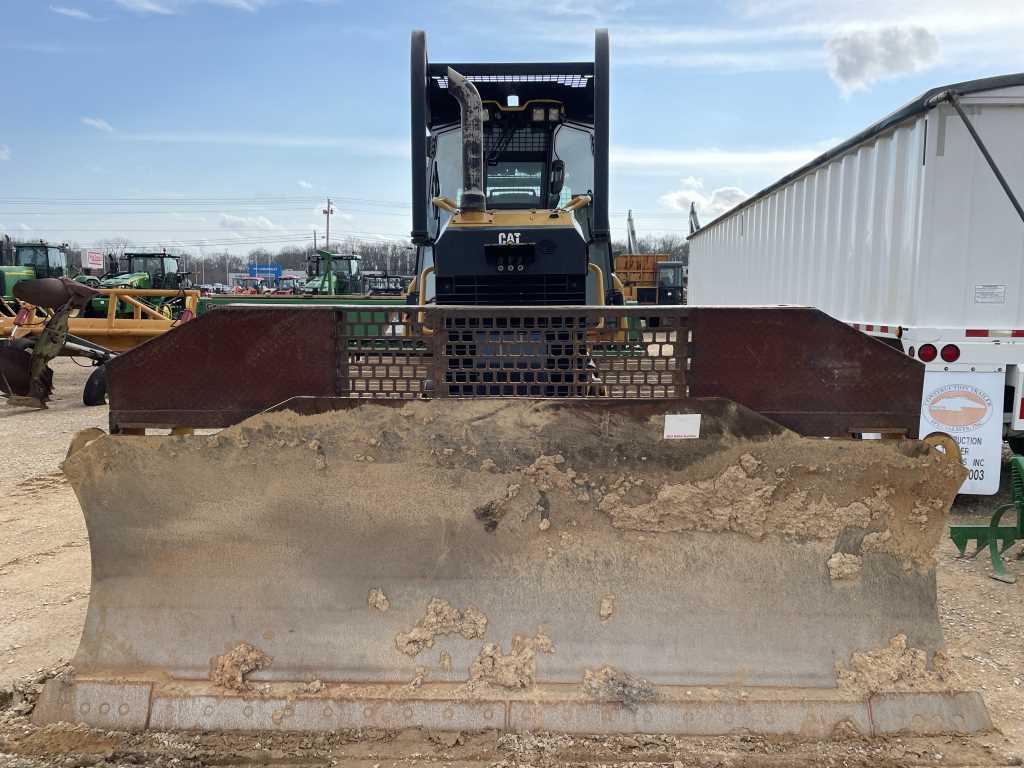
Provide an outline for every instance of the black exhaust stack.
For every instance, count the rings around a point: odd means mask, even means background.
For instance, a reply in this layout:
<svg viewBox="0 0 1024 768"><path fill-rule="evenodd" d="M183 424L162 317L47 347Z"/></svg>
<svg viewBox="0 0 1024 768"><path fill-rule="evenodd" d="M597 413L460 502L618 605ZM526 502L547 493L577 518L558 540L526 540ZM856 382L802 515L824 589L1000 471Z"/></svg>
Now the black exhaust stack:
<svg viewBox="0 0 1024 768"><path fill-rule="evenodd" d="M486 199L483 191L484 185L484 174L482 100L476 87L467 79L449 66L447 73L449 91L460 105L461 119L463 160L461 210L465 212L486 212Z"/></svg>
<svg viewBox="0 0 1024 768"><path fill-rule="evenodd" d="M428 122L426 93L428 81L426 39L425 32L421 30L413 30L411 40L411 60L410 65L411 87L411 146L412 168L412 229L411 236L413 244L420 245L430 242L427 220L429 203L427 197L427 126Z"/></svg>
<svg viewBox="0 0 1024 768"><path fill-rule="evenodd" d="M596 241L610 242L609 207L609 93L610 89L609 36L607 29L597 29L595 33L594 88L594 193L593 200L594 216L592 234Z"/></svg>

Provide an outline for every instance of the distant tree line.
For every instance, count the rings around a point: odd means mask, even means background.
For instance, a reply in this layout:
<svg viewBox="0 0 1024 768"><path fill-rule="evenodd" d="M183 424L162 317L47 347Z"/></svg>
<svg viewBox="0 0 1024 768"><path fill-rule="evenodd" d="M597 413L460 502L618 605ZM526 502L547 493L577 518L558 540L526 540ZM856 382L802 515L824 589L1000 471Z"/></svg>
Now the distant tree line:
<svg viewBox="0 0 1024 768"><path fill-rule="evenodd" d="M684 235L678 234L667 234L660 236L650 236L640 237L638 243L640 253L670 254L672 261L680 261L688 266L689 246ZM629 253L626 241L612 241L612 253L616 255Z"/></svg>
<svg viewBox="0 0 1024 768"><path fill-rule="evenodd" d="M228 283L228 274L247 272L250 264L276 264L287 270L306 270L308 259L315 253L312 244L301 246L285 246L275 251L263 248L251 249L246 256L226 250L198 253L190 249L171 247L166 248L134 246L128 238L116 237L99 240L89 248L121 258L125 252L166 250L169 255L179 256L179 270L192 273L194 282L215 283ZM399 241L391 242L365 241L354 238L330 242L330 251L340 254L358 253L361 257L362 271L379 271L394 275L412 275L415 270L415 252L410 245ZM66 248L69 265L76 269L80 264L82 251L87 250L77 243L69 243ZM13 256L9 254L11 239L5 236L0 238L0 263L8 263ZM327 244L318 243L322 250Z"/></svg>

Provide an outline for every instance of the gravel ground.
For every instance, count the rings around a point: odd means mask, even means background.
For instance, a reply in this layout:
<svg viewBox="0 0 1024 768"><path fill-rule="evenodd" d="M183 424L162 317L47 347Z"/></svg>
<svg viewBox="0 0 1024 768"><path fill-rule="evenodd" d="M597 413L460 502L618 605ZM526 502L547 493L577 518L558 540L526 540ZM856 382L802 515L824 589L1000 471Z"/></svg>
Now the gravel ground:
<svg viewBox="0 0 1024 768"><path fill-rule="evenodd" d="M546 735L432 733L418 730L397 732L347 732L320 736L275 734L128 734L65 726L37 729L11 710L0 711L0 766L168 765L338 765L365 768L416 764L446 766L597 766L801 766L1020 765L1024 756L1024 562L1011 561L1011 569L1021 575L1021 583L1009 585L990 580L988 558L960 559L947 539L939 552L938 577L940 608L949 653L965 688L981 690L999 732L971 738L886 739L807 742L749 737L694 739L648 736L607 738ZM0 686L0 709L6 682L72 657L86 609L89 584L88 541L76 500L58 469L72 435L82 428L107 425L107 407L82 407L80 391L90 370L63 358L54 364L57 392L51 408L43 412L0 407L0 440L11 449L0 470ZM1006 488L996 498L962 498L952 511L956 522L985 522L995 504L1007 499Z"/></svg>

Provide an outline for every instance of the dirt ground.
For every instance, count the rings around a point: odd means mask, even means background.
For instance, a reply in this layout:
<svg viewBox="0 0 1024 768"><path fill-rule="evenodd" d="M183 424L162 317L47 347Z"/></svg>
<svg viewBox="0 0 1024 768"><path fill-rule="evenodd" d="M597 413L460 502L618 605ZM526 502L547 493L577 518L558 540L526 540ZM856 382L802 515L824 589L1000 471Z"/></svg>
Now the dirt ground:
<svg viewBox="0 0 1024 768"><path fill-rule="evenodd" d="M1024 561L1010 560L1010 569L1023 577L1014 586L990 580L987 556L958 560L953 544L944 538L939 554L938 577L941 616L949 654L965 688L980 690L999 732L970 738L889 739L807 742L751 737L688 739L661 736L607 737L483 733L473 734L368 731L320 735L256 734L123 734L66 726L32 727L24 717L0 710L0 766L164 765L169 766L240 765L335 765L376 768L393 765L500 766L785 766L1020 765L1024 760ZM107 408L84 408L79 397L89 371L66 359L55 362L56 399L45 412L0 407L0 438L9 451L0 469L0 694L9 682L73 656L86 608L89 584L89 547L78 504L58 469L72 435L83 427L106 426ZM954 522L985 522L993 507L1008 497L1005 488L997 498L961 498L953 510Z"/></svg>

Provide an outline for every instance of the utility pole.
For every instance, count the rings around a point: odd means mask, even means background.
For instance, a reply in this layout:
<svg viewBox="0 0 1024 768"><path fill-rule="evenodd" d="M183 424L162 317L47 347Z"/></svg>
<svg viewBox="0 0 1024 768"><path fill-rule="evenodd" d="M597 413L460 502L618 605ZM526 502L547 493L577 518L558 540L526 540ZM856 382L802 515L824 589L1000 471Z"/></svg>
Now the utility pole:
<svg viewBox="0 0 1024 768"><path fill-rule="evenodd" d="M327 204L323 211L323 212L326 217L326 249L330 251L330 217L334 212L330 198L327 198Z"/></svg>
<svg viewBox="0 0 1024 768"><path fill-rule="evenodd" d="M314 229L313 233L314 249L314 253L317 249L317 233L315 229Z"/></svg>

